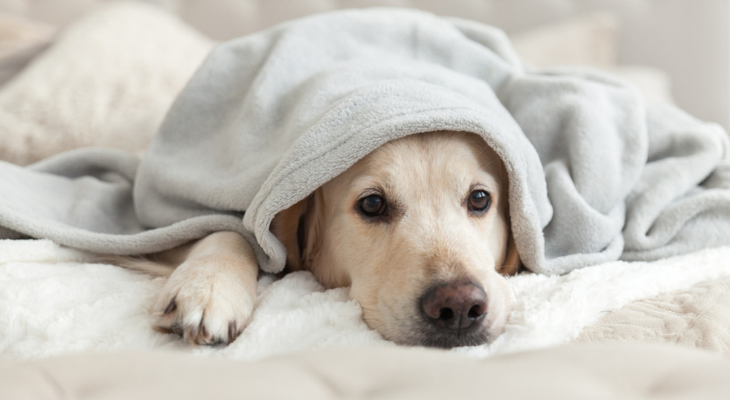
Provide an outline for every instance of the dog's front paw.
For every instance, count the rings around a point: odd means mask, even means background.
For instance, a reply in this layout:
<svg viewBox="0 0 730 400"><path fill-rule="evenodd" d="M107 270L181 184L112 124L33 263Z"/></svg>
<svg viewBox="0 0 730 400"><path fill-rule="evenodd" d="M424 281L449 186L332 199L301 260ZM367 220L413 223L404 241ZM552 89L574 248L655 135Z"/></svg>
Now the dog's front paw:
<svg viewBox="0 0 730 400"><path fill-rule="evenodd" d="M193 344L203 345L230 344L242 331L249 322L254 308L256 292L256 279L246 275L245 268L241 268L236 261L213 257L186 261L173 272L165 286L155 308L160 319L154 329L161 332L178 334Z"/></svg>

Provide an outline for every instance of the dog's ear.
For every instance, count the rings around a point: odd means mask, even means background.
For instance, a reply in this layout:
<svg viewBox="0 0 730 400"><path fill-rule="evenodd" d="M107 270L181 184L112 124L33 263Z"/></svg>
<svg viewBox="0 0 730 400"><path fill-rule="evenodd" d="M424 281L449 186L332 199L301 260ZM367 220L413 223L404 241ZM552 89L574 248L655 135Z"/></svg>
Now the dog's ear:
<svg viewBox="0 0 730 400"><path fill-rule="evenodd" d="M319 252L323 209L322 205L323 197L320 188L311 195L276 215L271 224L271 231L282 243L287 251L287 270L295 271L309 268Z"/></svg>
<svg viewBox="0 0 730 400"><path fill-rule="evenodd" d="M507 250L505 261L500 271L504 275L513 275L517 273L521 266L521 262L513 236L511 232L508 237Z"/></svg>

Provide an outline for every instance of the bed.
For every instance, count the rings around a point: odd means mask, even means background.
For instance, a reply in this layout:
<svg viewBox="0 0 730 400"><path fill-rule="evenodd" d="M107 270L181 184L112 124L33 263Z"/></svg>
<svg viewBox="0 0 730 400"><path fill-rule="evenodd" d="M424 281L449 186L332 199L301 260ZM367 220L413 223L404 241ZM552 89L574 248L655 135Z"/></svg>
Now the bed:
<svg viewBox="0 0 730 400"><path fill-rule="evenodd" d="M197 359L214 369L229 365L208 360L222 358L259 363L234 365L242 370L251 365L308 365L307 357L327 360L368 359L376 365L392 359L419 364L419 357L434 357L434 364L480 359L485 368L496 368L513 353L525 351L519 369L537 368L530 357L569 359L573 353L577 364L596 369L596 354L616 364L602 371L607 378L616 375L629 354L644 351L677 360L687 357L721 372L729 369L726 360L705 352L726 353L730 344L730 248L714 248L652 262L612 262L585 268L560 276L524 274L511 278L518 304L503 335L489 345L455 349L448 355L424 350L410 351L397 348L364 325L358 304L348 299L348 288L324 290L309 273L297 272L280 279L264 273L260 278L256 315L244 334L228 347L192 348L176 336L157 333L150 328L155 318L149 310L165 280L94 262L91 254L59 246L47 240L0 240L0 350L5 368L25 376L2 388L15 388L41 378L82 394L68 382L91 382L99 377L91 373L63 378L63 365L128 369L131 363L178 363L174 357L199 356L194 363L179 361L180 375L195 373ZM0 24L7 27L4 42L7 50L0 67L5 77L0 90L0 117L3 141L0 145L0 158L23 166L62 151L85 146L110 146L141 153L155 132L168 106L215 42L163 10L139 4L105 6L69 24L59 34L47 23L7 16ZM616 13L593 13L579 18L510 33L518 50L531 64L549 66L566 61L609 70L638 85L648 101L671 102L668 74L649 67L621 67L615 64L620 30ZM132 351L144 354L104 358L67 354ZM668 379L669 372L637 380L641 386ZM689 348L681 350L650 346L646 342L673 343ZM374 351L372 358L359 352L342 348L365 347ZM124 374L114 388L125 387L123 379L138 379ZM568 347L542 352L533 351L571 343ZM600 346L605 342L633 342L628 345ZM564 376L571 367L544 376ZM649 371L658 367L634 362ZM324 381L338 381L337 373ZM310 351L304 355L289 356L299 351ZM699 388L699 380L689 387Z"/></svg>

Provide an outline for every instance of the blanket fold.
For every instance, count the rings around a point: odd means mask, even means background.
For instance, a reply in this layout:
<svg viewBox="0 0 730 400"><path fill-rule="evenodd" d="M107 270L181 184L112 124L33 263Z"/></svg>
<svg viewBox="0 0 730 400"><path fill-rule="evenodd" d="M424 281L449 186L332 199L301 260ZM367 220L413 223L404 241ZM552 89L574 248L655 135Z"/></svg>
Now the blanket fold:
<svg viewBox="0 0 730 400"><path fill-rule="evenodd" d="M634 88L609 76L583 69L538 70L523 65L502 31L482 24L409 10L373 9L323 14L283 24L268 30L221 44L214 49L173 104L159 132L141 161L124 153L94 148L60 155L25 169L0 162L0 227L0 238L19 233L94 252L130 254L163 250L217 230L237 230L251 241L263 270L278 273L285 265L285 250L268 229L274 216L303 198L384 143L411 134L447 130L471 132L480 136L503 158L509 177L510 216L514 238L525 266L538 273L564 273L583 266L616 259L649 260L730 242L730 166L727 134L717 125L700 122L671 106L645 106Z"/></svg>

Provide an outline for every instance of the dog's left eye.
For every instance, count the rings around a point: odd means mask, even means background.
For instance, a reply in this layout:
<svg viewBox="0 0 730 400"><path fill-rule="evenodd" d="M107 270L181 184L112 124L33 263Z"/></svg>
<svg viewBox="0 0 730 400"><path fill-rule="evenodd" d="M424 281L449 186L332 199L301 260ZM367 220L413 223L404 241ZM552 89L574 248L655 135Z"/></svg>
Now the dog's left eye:
<svg viewBox="0 0 730 400"><path fill-rule="evenodd" d="M483 190L475 190L470 193L468 201L468 205L469 211L476 212L484 212L490 207L491 203L491 195L487 192Z"/></svg>
<svg viewBox="0 0 730 400"><path fill-rule="evenodd" d="M361 211L365 216L370 217L375 217L384 215L386 212L386 201L382 196L378 195L371 195L361 199L359 203L359 207Z"/></svg>

